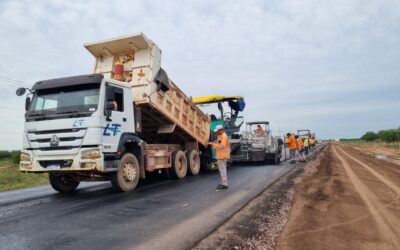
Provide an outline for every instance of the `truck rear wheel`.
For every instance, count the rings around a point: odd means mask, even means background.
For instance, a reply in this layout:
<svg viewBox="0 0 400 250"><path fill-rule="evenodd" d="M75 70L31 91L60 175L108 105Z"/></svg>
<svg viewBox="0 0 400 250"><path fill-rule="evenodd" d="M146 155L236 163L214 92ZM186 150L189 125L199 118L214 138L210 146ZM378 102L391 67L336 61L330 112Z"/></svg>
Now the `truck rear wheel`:
<svg viewBox="0 0 400 250"><path fill-rule="evenodd" d="M137 185L139 180L140 172L139 164L137 159L134 155L130 153L126 153L121 159L118 168L117 172L112 174L111 179L111 184L115 190L123 192L127 192L135 189Z"/></svg>
<svg viewBox="0 0 400 250"><path fill-rule="evenodd" d="M73 179L70 175L64 174L59 174L49 173L49 181L52 187L57 191L62 193L66 193L75 191L78 186L80 182Z"/></svg>
<svg viewBox="0 0 400 250"><path fill-rule="evenodd" d="M181 179L185 177L187 173L187 160L185 155L184 152L180 151L174 151L172 154L172 165L170 169L167 170L172 178Z"/></svg>
<svg viewBox="0 0 400 250"><path fill-rule="evenodd" d="M199 153L195 150L188 150L186 153L186 157L188 165L188 173L191 175L196 175L199 173L200 169L200 157Z"/></svg>

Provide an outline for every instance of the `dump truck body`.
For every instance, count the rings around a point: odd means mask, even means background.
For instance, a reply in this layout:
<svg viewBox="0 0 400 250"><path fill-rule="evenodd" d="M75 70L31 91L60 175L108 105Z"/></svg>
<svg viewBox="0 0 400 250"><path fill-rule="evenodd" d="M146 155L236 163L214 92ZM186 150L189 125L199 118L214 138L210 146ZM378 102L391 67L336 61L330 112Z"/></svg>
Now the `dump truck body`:
<svg viewBox="0 0 400 250"><path fill-rule="evenodd" d="M141 123L147 125L141 127L138 120L136 130L142 139L150 143L198 143L203 147L207 145L210 133L210 121L207 115L194 105L188 96L183 93L174 82L171 81L161 67L161 50L152 41L148 39L142 34L124 37L87 44L84 45L92 54L96 59L94 73L104 74L105 78L116 79L130 84L132 88L133 100L136 108L136 112L140 113L141 119ZM123 69L122 75L116 75L115 65L121 62ZM163 88L169 89L166 91L162 91Z"/></svg>

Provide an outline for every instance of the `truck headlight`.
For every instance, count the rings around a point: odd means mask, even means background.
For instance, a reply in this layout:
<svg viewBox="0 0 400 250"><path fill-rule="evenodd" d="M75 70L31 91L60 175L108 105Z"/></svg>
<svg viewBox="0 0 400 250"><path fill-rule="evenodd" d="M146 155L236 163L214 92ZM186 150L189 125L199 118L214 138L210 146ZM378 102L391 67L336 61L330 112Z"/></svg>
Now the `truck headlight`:
<svg viewBox="0 0 400 250"><path fill-rule="evenodd" d="M29 154L25 153L22 152L20 155L20 161L31 161L30 156Z"/></svg>
<svg viewBox="0 0 400 250"><path fill-rule="evenodd" d="M100 157L101 156L100 153L99 149L93 149L91 150L83 151L81 154L81 159L95 159Z"/></svg>

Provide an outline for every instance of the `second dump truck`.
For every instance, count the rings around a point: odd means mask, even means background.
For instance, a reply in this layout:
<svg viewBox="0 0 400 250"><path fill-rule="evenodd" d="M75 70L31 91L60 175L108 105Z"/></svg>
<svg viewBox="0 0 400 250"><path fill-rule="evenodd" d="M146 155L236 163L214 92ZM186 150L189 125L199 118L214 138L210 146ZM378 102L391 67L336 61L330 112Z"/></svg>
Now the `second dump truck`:
<svg viewBox="0 0 400 250"><path fill-rule="evenodd" d="M161 67L161 50L141 32L140 34L85 44L86 48L95 58L94 74L40 81L35 83L26 99L26 112L20 168L22 172L39 173L49 173L49 179L53 188L60 192L70 192L75 190L81 181L110 180L114 188L120 191L129 191L135 189L140 178L146 178L146 175L162 170L168 177L182 179L188 174L197 175L200 169L200 154L207 146L210 134L210 120L168 77L166 73ZM24 95L25 89L17 89L17 95Z"/></svg>

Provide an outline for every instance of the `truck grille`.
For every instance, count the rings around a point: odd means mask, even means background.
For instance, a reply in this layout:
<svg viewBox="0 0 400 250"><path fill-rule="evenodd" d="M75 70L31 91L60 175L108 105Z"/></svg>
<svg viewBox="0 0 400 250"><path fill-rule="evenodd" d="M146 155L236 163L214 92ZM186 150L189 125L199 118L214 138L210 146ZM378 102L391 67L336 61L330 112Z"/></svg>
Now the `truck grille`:
<svg viewBox="0 0 400 250"><path fill-rule="evenodd" d="M73 128L71 129L60 129L52 130L32 131L28 131L28 137L31 147L29 148L30 150L51 151L55 150L66 151L70 151L77 148L81 147L86 131L86 128Z"/></svg>
<svg viewBox="0 0 400 250"><path fill-rule="evenodd" d="M71 160L58 160L54 161L39 161L40 166L44 168L46 168L50 165L60 165L61 168L67 168L71 167L73 161Z"/></svg>

